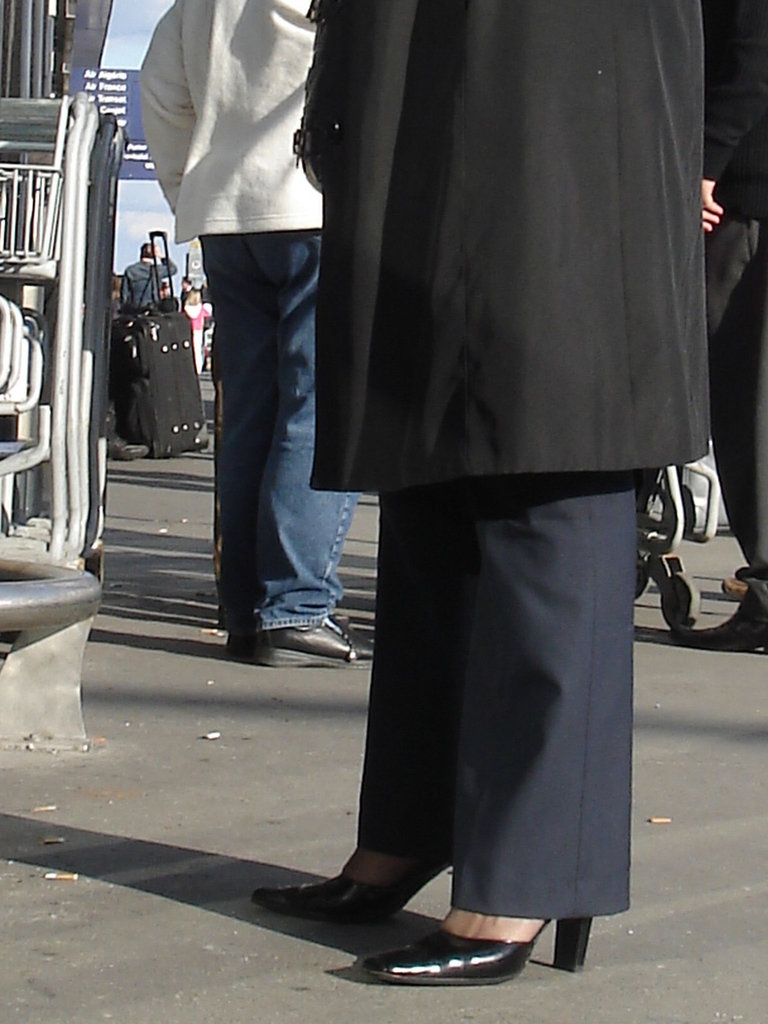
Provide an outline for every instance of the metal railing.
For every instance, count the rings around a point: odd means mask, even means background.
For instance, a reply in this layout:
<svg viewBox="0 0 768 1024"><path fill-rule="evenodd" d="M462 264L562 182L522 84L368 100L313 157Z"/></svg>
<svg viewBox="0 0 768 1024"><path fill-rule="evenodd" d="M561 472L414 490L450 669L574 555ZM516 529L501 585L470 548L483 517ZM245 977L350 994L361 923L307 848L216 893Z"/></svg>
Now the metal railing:
<svg viewBox="0 0 768 1024"><path fill-rule="evenodd" d="M24 100L0 98L0 275L18 274L26 280L37 277L50 279L56 274L59 253L65 145L71 116L68 102L59 100Z"/></svg>
<svg viewBox="0 0 768 1024"><path fill-rule="evenodd" d="M0 630L16 634L0 671L0 745L87 748L80 704L80 677L83 652L98 602L106 474L105 424L116 186L123 140L114 118L101 116L90 98L81 93L70 100L0 99L0 423L3 439L0 444ZM49 685L53 664L58 685Z"/></svg>
<svg viewBox="0 0 768 1024"><path fill-rule="evenodd" d="M51 97L53 86L56 15L55 6L52 13L50 0L0 0L0 95L27 98Z"/></svg>

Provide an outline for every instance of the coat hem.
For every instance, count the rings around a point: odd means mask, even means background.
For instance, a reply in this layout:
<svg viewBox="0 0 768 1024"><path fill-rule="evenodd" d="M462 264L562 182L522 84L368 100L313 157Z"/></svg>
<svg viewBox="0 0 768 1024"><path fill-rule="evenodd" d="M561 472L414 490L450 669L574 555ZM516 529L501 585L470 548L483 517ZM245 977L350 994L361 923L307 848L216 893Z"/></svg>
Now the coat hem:
<svg viewBox="0 0 768 1024"><path fill-rule="evenodd" d="M352 470L349 474L339 474L330 469L316 468L310 485L317 490L340 491L346 490L379 493L403 490L413 487L447 483L461 479L516 475L537 475L569 473L581 473L634 472L639 470L661 468L668 465L684 465L704 456L708 452L709 438L705 437L676 448L656 453L644 453L642 458L634 453L609 461L566 460L548 465L512 461L495 465L446 465L429 467L420 462L418 469L387 473Z"/></svg>

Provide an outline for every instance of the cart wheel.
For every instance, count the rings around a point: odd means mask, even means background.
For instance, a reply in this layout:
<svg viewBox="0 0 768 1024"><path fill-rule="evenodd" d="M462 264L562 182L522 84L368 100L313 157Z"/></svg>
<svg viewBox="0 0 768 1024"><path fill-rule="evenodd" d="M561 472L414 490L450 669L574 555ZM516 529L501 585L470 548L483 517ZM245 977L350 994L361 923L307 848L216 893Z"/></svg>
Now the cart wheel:
<svg viewBox="0 0 768 1024"><path fill-rule="evenodd" d="M692 580L683 573L675 573L669 577L661 593L661 608L662 614L668 626L673 630L690 629L695 625L700 611L700 595Z"/></svg>
<svg viewBox="0 0 768 1024"><path fill-rule="evenodd" d="M636 600L643 594L647 587L650 579L650 571L647 556L638 555L636 565L635 596Z"/></svg>

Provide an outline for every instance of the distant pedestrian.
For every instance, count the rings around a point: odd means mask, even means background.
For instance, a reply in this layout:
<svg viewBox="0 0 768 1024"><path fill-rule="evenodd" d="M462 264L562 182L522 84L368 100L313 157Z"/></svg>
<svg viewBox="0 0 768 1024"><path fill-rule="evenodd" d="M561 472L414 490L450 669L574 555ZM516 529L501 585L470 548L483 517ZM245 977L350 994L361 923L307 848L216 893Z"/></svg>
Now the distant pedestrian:
<svg viewBox="0 0 768 1024"><path fill-rule="evenodd" d="M186 294L186 300L183 306L183 311L190 321L192 332L195 363L198 374L203 371L206 359L205 348L205 334L207 323L212 319L213 313L212 304L203 301L202 294L198 289L190 288Z"/></svg>
<svg viewBox="0 0 768 1024"><path fill-rule="evenodd" d="M177 267L172 260L164 261L157 246L153 247L152 243L147 242L141 245L139 260L125 268L120 285L120 302L122 311L135 312L159 305L165 291L168 295L168 280L177 273Z"/></svg>

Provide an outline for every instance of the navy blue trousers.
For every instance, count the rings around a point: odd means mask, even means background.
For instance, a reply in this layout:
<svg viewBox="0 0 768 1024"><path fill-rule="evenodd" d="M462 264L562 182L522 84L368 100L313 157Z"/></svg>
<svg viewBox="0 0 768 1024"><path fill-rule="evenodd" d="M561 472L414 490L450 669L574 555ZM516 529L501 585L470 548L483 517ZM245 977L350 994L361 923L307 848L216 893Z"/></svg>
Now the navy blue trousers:
<svg viewBox="0 0 768 1024"><path fill-rule="evenodd" d="M366 751L360 802L359 845L373 851L453 863L453 906L489 914L541 918L611 914L627 908L629 885L633 607L636 549L635 502L630 473L584 473L465 480L382 495L376 639Z"/></svg>

